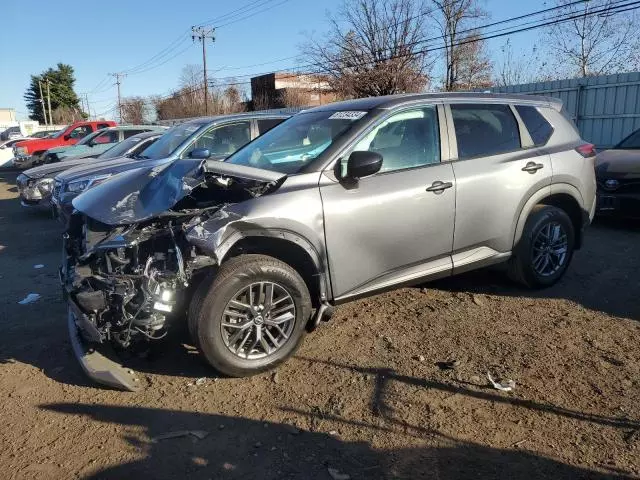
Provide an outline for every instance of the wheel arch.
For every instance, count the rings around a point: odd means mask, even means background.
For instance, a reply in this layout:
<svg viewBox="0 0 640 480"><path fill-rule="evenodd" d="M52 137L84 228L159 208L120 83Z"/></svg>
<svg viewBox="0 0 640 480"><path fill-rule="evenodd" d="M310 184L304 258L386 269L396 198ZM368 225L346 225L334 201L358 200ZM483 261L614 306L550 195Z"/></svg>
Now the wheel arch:
<svg viewBox="0 0 640 480"><path fill-rule="evenodd" d="M515 247L521 239L525 224L527 219L536 205L547 205L559 208L565 212L570 218L574 228L575 238L575 248L580 249L583 239L583 227L585 223L585 218L589 218L589 213L585 210L582 197L578 189L572 185L568 184L554 184L538 191L532 195L523 207L519 215L514 235L513 246Z"/></svg>
<svg viewBox="0 0 640 480"><path fill-rule="evenodd" d="M262 230L256 231L238 232L222 244L215 253L220 265L233 258L243 254L262 254L276 258L286 263L296 270L304 280L310 293L314 308L318 307L321 303L327 301L330 291L324 265L321 256L309 241L297 234L288 231L272 230Z"/></svg>

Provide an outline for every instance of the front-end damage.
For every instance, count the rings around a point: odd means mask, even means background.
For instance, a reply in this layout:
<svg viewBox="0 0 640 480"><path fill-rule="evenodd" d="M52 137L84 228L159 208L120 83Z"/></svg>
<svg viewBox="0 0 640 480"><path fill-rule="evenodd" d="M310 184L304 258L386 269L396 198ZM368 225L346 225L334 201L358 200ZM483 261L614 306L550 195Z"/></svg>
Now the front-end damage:
<svg viewBox="0 0 640 480"><path fill-rule="evenodd" d="M275 191L285 176L258 175L249 168L238 168L236 173L223 166L214 169L198 166L170 165L127 174L87 192L73 201L78 211L70 219L63 241L63 261L60 271L64 292L69 302L69 318L72 341L81 342L73 347L85 370L94 380L110 386L131 390L138 389L139 382L107 354L95 361L99 345L121 349L147 349L149 344L165 337L174 319L183 317L189 305L187 291L197 285L217 264L217 258L189 241L194 232L201 232L202 224L213 218L236 218L225 212L228 206Z"/></svg>

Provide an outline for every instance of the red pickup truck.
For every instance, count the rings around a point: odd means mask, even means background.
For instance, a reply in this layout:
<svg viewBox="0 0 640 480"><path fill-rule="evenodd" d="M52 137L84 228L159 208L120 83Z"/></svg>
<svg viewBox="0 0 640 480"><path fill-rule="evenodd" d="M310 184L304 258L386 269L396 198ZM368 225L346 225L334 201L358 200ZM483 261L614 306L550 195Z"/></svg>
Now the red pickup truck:
<svg viewBox="0 0 640 480"><path fill-rule="evenodd" d="M16 143L13 148L14 152L14 165L20 168L28 168L40 164L44 159L44 154L48 149L56 147L74 144L87 135L97 130L118 125L113 121L82 121L71 124L54 136L49 138L28 140Z"/></svg>

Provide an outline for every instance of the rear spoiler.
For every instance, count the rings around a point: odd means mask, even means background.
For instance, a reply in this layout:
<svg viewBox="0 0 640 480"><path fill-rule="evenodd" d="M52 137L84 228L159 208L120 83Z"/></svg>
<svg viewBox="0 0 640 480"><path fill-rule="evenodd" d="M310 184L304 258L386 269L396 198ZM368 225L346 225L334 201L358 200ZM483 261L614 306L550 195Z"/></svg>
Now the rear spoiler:
<svg viewBox="0 0 640 480"><path fill-rule="evenodd" d="M549 102L549 106L559 112L562 110L563 106L563 102L561 99L554 97L546 97L546 100Z"/></svg>

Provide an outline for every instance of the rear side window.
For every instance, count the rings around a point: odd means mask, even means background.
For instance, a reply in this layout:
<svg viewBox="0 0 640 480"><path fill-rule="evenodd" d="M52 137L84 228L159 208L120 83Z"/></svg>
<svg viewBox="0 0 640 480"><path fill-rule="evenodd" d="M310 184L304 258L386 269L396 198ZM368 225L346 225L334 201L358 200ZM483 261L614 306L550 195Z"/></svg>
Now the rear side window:
<svg viewBox="0 0 640 480"><path fill-rule="evenodd" d="M285 120L283 119L260 119L258 120L257 120L259 135L261 135L279 124Z"/></svg>
<svg viewBox="0 0 640 480"><path fill-rule="evenodd" d="M452 104L451 109L456 136L459 160L483 156L489 156L517 150L522 147L517 123L509 105L456 104Z"/></svg>
<svg viewBox="0 0 640 480"><path fill-rule="evenodd" d="M145 130L125 130L123 131L124 139L126 139L132 136L145 132Z"/></svg>
<svg viewBox="0 0 640 480"><path fill-rule="evenodd" d="M532 139L535 146L541 146L546 144L553 132L553 128L543 116L535 107L529 106L521 106L519 105L515 107L526 127Z"/></svg>

